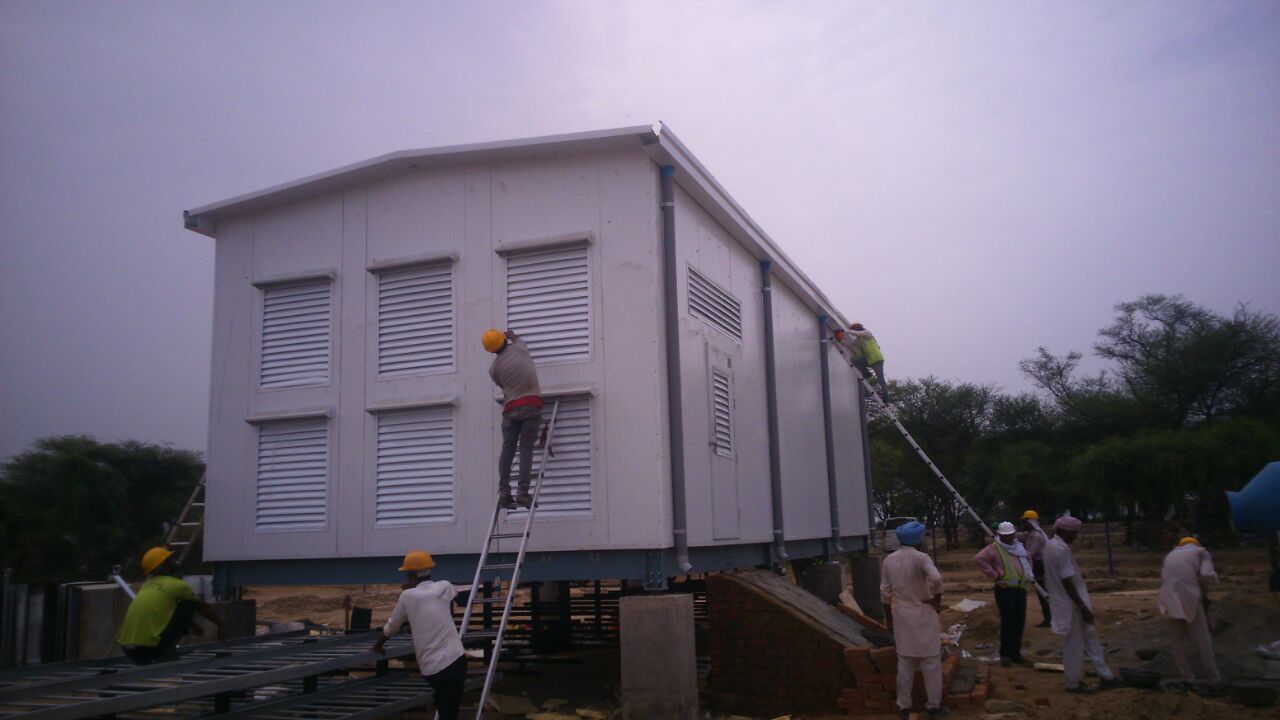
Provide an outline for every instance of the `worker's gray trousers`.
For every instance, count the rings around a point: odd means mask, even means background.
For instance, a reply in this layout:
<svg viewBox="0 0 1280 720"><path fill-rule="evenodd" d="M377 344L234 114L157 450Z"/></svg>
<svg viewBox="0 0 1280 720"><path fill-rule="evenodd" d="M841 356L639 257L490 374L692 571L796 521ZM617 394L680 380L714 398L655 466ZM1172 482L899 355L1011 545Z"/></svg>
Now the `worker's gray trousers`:
<svg viewBox="0 0 1280 720"><path fill-rule="evenodd" d="M880 361L870 365L870 368L874 370L875 379L880 389L881 396L886 403L891 402L888 390L884 369L884 362ZM868 365L864 359L858 358L853 361L854 364L863 375L864 377L868 377Z"/></svg>
<svg viewBox="0 0 1280 720"><path fill-rule="evenodd" d="M1079 609L1073 607L1069 628L1063 639L1063 662L1066 685L1068 689L1078 686L1081 682L1085 656L1091 661L1099 677L1103 680L1113 679L1114 675L1105 662L1104 653L1094 624L1085 623Z"/></svg>
<svg viewBox="0 0 1280 720"><path fill-rule="evenodd" d="M504 413L502 425L503 443L499 461L500 493L510 492L509 488L511 467L518 448L519 452L519 491L528 493L532 466L532 456L541 418L541 408L532 406L519 406Z"/></svg>
<svg viewBox="0 0 1280 720"><path fill-rule="evenodd" d="M941 655L922 658L909 657L898 655L897 689L897 704L900 709L909 711L912 707L912 694L914 680L918 669L923 681L926 695L927 710L941 707L942 690Z"/></svg>
<svg viewBox="0 0 1280 720"><path fill-rule="evenodd" d="M1221 680L1212 648L1212 641L1206 613L1202 611L1197 613L1196 618L1190 622L1178 619L1168 619L1174 660L1182 680L1189 681L1195 679L1186 651L1186 644L1189 640L1195 647L1208 681L1215 683Z"/></svg>

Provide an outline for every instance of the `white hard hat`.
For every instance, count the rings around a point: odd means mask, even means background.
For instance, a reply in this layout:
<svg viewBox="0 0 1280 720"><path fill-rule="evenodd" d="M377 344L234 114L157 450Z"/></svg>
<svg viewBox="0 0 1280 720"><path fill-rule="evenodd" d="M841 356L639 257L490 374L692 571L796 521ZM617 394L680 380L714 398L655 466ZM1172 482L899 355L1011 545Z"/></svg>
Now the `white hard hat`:
<svg viewBox="0 0 1280 720"><path fill-rule="evenodd" d="M1015 533L1015 527L1011 522L1005 521L998 524L997 533L1000 535L1011 535Z"/></svg>

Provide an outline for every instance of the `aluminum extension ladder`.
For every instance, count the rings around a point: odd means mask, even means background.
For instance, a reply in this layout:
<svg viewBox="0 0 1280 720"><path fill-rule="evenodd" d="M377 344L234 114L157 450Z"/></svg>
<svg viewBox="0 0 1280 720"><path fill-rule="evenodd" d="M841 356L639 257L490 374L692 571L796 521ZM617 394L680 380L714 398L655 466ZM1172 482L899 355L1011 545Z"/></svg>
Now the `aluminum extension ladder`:
<svg viewBox="0 0 1280 720"><path fill-rule="evenodd" d="M963 510L969 514L991 541L998 541L990 527L967 502L963 496L925 452L902 423L894 406L883 398L870 383L866 375L850 361L850 365L865 394L875 399L879 406L911 447L936 477L950 493ZM1047 597L1047 591L1032 577L1030 580L1041 597ZM840 353L849 361L844 348L838 341L835 345Z"/></svg>
<svg viewBox="0 0 1280 720"><path fill-rule="evenodd" d="M165 539L163 546L175 553L174 563L179 566L184 562L198 538L203 527L205 500L206 475L202 475L189 497L183 509Z"/></svg>
<svg viewBox="0 0 1280 720"><path fill-rule="evenodd" d="M543 446L532 494L533 502L526 515L523 531L516 533L499 532L499 519L503 510L495 504L485 543L480 554L466 609L461 621L460 634L463 640L493 638L493 643L484 682L476 711L476 720L481 720L501 655L502 646L521 572L549 457L553 457L551 449L560 402L557 398L542 438ZM496 630L471 630L469 626L475 606L495 605L502 603L503 611ZM488 559L495 541L520 538L519 550L513 563L489 563ZM499 593L491 597L477 597L485 571L494 571ZM511 576L505 595L502 592L502 578L496 573L510 570Z"/></svg>

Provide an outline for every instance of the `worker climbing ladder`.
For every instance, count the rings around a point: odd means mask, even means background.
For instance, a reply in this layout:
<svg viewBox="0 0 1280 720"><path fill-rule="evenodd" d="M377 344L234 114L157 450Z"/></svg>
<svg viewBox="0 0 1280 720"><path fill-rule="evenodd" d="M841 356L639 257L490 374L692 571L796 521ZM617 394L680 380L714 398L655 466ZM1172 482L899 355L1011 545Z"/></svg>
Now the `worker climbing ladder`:
<svg viewBox="0 0 1280 720"><path fill-rule="evenodd" d="M866 375L850 360L845 350L838 342L834 344L850 364L863 390L864 394L874 399L886 416L924 463L950 493L963 510L969 514L989 538L994 540L995 536L990 527L967 502L963 496L925 452L902 423L893 404L885 400L873 387ZM1039 583L1029 578L1039 595L1047 597L1047 593Z"/></svg>
<svg viewBox="0 0 1280 720"><path fill-rule="evenodd" d="M502 646L521 572L544 478L548 459L553 456L552 443L560 402L557 398L553 407L550 419L543 432L541 454L532 494L533 500L524 519L524 526L521 532L501 532L499 524L502 507L495 505L485 542L480 553L468 603L461 622L460 633L463 640L493 638L493 643L484 682L476 711L476 719L480 720L494 679L501 654ZM500 603L503 608L497 629L472 631L469 626L475 606L496 605ZM505 539L519 539L519 548L513 563L489 563L489 557L495 543ZM491 597L479 597L477 592L487 571L492 572L499 593ZM509 571L511 576L503 594L502 578L499 573Z"/></svg>
<svg viewBox="0 0 1280 720"><path fill-rule="evenodd" d="M179 566L184 562L199 537L203 527L205 500L206 477L202 475L189 497L183 509L169 531L163 546L174 553L174 563Z"/></svg>

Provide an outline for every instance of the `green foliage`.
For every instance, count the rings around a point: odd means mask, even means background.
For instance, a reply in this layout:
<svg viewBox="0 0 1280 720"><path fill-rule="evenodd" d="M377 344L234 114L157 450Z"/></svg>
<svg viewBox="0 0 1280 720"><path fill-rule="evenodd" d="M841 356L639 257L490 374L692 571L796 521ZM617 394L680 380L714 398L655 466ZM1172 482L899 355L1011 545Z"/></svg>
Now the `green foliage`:
<svg viewBox="0 0 1280 720"><path fill-rule="evenodd" d="M1241 305L1230 318L1216 314L1179 297L1151 295L1117 306L1117 318L1102 331L1094 352L1115 365L1115 371L1079 376L1080 352L1055 355L1043 348L1019 365L1045 395L1006 395L991 387L933 379L895 383L894 392L903 422L976 510L989 520L1016 518L1027 507L1049 516L1063 510L1157 520L1188 491L1198 493L1206 516L1225 520L1227 510L1223 490L1238 488L1266 463L1280 458L1280 321ZM881 515L916 515L938 524L966 523L946 492L885 418L873 418L871 425L873 476Z"/></svg>
<svg viewBox="0 0 1280 720"><path fill-rule="evenodd" d="M169 524L175 519L204 469L198 453L136 442L102 443L85 436L63 436L40 439L31 449L11 459L0 471L0 563L13 569L22 581L33 581L105 578L114 564L121 564L136 572L140 552L162 540Z"/></svg>

